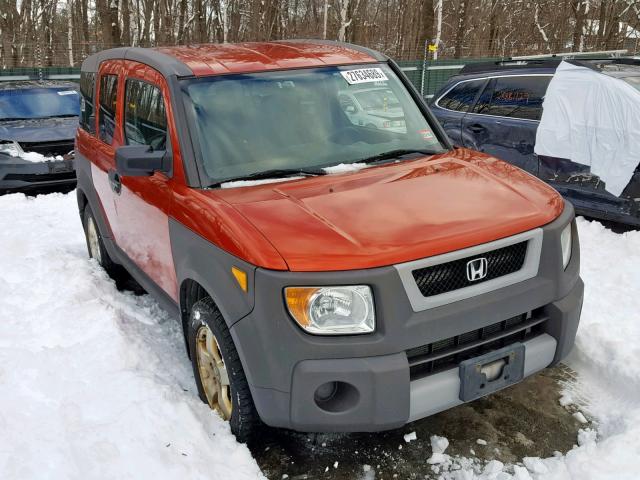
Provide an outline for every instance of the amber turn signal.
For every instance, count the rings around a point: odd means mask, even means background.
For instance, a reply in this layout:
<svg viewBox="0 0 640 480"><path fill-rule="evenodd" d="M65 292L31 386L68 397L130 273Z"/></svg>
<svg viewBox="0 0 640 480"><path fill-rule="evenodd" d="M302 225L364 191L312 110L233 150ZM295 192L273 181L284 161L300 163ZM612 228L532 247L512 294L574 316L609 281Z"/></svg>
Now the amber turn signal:
<svg viewBox="0 0 640 480"><path fill-rule="evenodd" d="M295 320L304 328L308 327L311 323L311 320L309 316L309 303L314 294L321 290L317 287L289 287L285 289L286 302L288 309Z"/></svg>
<svg viewBox="0 0 640 480"><path fill-rule="evenodd" d="M242 290L245 292L249 291L248 290L248 281L246 272L234 266L231 268L231 272L234 277Z"/></svg>

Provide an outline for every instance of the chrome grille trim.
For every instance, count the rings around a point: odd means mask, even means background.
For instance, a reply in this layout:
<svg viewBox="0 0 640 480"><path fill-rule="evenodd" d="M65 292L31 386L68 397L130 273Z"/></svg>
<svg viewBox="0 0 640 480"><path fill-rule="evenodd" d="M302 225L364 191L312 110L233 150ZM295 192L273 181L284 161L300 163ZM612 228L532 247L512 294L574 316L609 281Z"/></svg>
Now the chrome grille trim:
<svg viewBox="0 0 640 480"><path fill-rule="evenodd" d="M395 265L412 307L415 312L426 310L484 294L535 277L538 272L542 247L543 233L541 227L519 234L457 251ZM527 240L527 251L524 263L521 269L513 273L467 287L428 297L424 297L420 291L413 276L413 271L418 269L450 262L484 253L507 246L519 243Z"/></svg>

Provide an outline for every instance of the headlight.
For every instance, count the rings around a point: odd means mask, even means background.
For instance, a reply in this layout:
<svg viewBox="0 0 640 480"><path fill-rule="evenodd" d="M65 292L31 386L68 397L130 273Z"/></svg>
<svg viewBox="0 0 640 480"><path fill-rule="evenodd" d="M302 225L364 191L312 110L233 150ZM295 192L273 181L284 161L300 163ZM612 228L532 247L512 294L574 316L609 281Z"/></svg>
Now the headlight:
<svg viewBox="0 0 640 480"><path fill-rule="evenodd" d="M561 243L562 255L563 267L565 270L571 258L572 248L572 225L570 222L564 229L561 234Z"/></svg>
<svg viewBox="0 0 640 480"><path fill-rule="evenodd" d="M373 297L370 287L366 286L343 286L341 287L286 287L285 292L287 307L291 315L299 325L309 333L328 335L353 334L363 334L375 331L375 317Z"/></svg>

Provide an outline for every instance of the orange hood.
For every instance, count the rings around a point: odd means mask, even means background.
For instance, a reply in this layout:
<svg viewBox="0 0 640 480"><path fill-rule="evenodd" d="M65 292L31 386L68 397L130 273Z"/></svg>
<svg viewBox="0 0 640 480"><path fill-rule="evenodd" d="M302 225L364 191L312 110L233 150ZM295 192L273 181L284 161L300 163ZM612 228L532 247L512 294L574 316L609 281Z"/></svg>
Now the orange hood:
<svg viewBox="0 0 640 480"><path fill-rule="evenodd" d="M347 270L385 266L449 252L516 234L546 224L558 217L563 209L563 201L557 192L536 178L504 162L474 151L460 149L444 154L370 168L348 174L330 175L256 186L218 190L210 192L231 205L252 224L279 253L291 271L316 271Z"/></svg>

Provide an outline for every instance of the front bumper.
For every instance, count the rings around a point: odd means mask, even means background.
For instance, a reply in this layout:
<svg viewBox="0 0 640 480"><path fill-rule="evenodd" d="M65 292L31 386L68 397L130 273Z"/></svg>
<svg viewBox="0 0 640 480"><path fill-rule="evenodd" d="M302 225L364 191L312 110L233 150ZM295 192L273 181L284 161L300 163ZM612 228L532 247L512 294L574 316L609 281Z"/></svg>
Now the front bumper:
<svg viewBox="0 0 640 480"><path fill-rule="evenodd" d="M269 425L304 431L376 431L394 428L462 403L460 399L460 380L457 366L425 375L415 375L408 359L409 350L493 325L523 314L541 319L535 334L524 338L525 354L524 375L529 375L558 362L568 354L575 340L583 298L583 284L579 277L579 245L574 223L574 241L572 258L566 270L562 268L559 236L562 229L573 217L573 209L569 204L557 220L544 227L539 270L535 277L486 293L421 311L414 311L397 270L391 267L357 271L310 273L278 272L257 269L255 277L255 306L251 313L231 326L231 332L243 363L257 409L263 421ZM367 284L373 289L376 305L377 331L369 335L334 337L315 336L304 333L288 316L282 298L283 287L294 285L340 285ZM328 382L337 382L340 387L330 404L320 404L313 398L317 388Z"/></svg>
<svg viewBox="0 0 640 480"><path fill-rule="evenodd" d="M31 162L16 158L11 159L1 159L0 164L0 193L16 192L33 190L38 189L72 187L76 184L76 178L74 162L72 159L41 162Z"/></svg>

